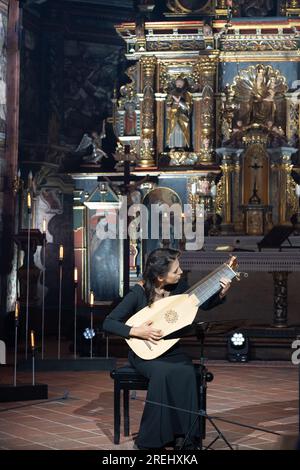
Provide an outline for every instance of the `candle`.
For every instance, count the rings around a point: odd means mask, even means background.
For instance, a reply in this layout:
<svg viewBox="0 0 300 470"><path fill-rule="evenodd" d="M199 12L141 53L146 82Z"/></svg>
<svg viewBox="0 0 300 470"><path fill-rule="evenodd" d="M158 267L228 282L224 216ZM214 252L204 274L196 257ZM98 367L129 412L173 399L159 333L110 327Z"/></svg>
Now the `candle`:
<svg viewBox="0 0 300 470"><path fill-rule="evenodd" d="M43 222L43 228L42 228L44 235L46 232L46 220L44 217Z"/></svg>
<svg viewBox="0 0 300 470"><path fill-rule="evenodd" d="M19 301L16 301L15 308L15 320L18 320L19 314Z"/></svg>
<svg viewBox="0 0 300 470"><path fill-rule="evenodd" d="M29 191L27 194L27 205L28 209L31 209L31 195Z"/></svg>
<svg viewBox="0 0 300 470"><path fill-rule="evenodd" d="M78 281L78 270L76 266L74 269L74 282L77 283Z"/></svg>
<svg viewBox="0 0 300 470"><path fill-rule="evenodd" d="M31 330L31 348L34 349L35 347L35 343L34 332L35 331Z"/></svg>
<svg viewBox="0 0 300 470"><path fill-rule="evenodd" d="M93 307L94 303L94 294L92 290L90 293L90 306Z"/></svg>
<svg viewBox="0 0 300 470"><path fill-rule="evenodd" d="M63 245L60 245L59 250L59 260L62 261L64 257L64 249Z"/></svg>

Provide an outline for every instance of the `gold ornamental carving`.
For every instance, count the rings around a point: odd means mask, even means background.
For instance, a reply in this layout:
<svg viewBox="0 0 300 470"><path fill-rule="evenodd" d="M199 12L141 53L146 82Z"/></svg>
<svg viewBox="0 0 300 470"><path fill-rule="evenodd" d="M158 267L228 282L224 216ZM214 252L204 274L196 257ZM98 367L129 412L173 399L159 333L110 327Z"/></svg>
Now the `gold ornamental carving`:
<svg viewBox="0 0 300 470"><path fill-rule="evenodd" d="M202 89L202 97L200 111L200 141L199 158L201 163L212 163L213 159L213 150L215 143L215 122L214 118L215 112L215 92L216 74L218 57L217 55L212 57L207 57L198 61L195 73L199 72L199 79L200 89Z"/></svg>
<svg viewBox="0 0 300 470"><path fill-rule="evenodd" d="M300 127L300 113L299 98L297 95L296 100L292 93L286 93L287 105L286 128L286 133L288 144L292 147L297 147L298 143L298 138Z"/></svg>
<svg viewBox="0 0 300 470"><path fill-rule="evenodd" d="M215 84L217 67L219 62L219 52L216 52L215 55L205 57L200 59L197 64L196 69L199 75L199 80L200 88L203 89L205 85L208 85L215 89Z"/></svg>
<svg viewBox="0 0 300 470"><path fill-rule="evenodd" d="M223 211L225 199L226 198L225 187L225 178L224 174L223 174L218 184L217 185L216 197L215 204L215 209L216 213L221 215Z"/></svg>
<svg viewBox="0 0 300 470"><path fill-rule="evenodd" d="M291 165L290 168L286 168L287 174L286 187L287 201L287 210L288 214L287 219L294 214L298 212L298 198L296 195L296 184L292 177L290 173L290 169L291 170L293 165Z"/></svg>
<svg viewBox="0 0 300 470"><path fill-rule="evenodd" d="M156 58L151 56L143 56L140 61L142 76L142 93L143 91L141 111L142 109L142 142L140 166L145 167L150 167L155 164L154 157L153 139L154 133L154 106L155 102L154 91L154 79L156 63Z"/></svg>

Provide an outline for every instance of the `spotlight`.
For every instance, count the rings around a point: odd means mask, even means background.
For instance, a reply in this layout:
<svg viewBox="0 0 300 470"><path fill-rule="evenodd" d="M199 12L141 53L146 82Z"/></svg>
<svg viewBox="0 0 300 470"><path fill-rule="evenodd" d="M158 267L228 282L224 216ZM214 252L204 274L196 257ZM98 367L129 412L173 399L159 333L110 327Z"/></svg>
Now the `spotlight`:
<svg viewBox="0 0 300 470"><path fill-rule="evenodd" d="M88 340L93 339L91 338L95 337L95 333L94 329L88 328L86 328L83 333L84 338Z"/></svg>
<svg viewBox="0 0 300 470"><path fill-rule="evenodd" d="M240 331L236 331L231 334L228 338L227 347L227 357L228 361L233 362L247 362L249 359L249 342L248 338L244 333Z"/></svg>

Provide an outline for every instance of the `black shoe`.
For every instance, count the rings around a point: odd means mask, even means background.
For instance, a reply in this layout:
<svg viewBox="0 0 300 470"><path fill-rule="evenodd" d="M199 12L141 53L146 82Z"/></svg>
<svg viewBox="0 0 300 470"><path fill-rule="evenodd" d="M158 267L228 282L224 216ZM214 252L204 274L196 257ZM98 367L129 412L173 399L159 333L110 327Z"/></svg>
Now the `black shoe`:
<svg viewBox="0 0 300 470"><path fill-rule="evenodd" d="M199 450L198 445L195 443L190 441L188 438L186 442L185 441L185 436L180 436L175 439L174 450L178 450L176 451L183 450Z"/></svg>
<svg viewBox="0 0 300 470"><path fill-rule="evenodd" d="M174 446L174 450L181 450L183 449L183 445L185 440L185 437L181 436L182 437L177 437L175 440Z"/></svg>

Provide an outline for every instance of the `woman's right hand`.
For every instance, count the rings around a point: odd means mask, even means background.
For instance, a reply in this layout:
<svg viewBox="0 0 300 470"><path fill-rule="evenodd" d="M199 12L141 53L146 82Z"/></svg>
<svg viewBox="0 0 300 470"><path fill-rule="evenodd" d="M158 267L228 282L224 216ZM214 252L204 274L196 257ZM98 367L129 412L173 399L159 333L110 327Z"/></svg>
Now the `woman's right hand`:
<svg viewBox="0 0 300 470"><path fill-rule="evenodd" d="M137 327L132 327L129 333L131 337L136 337L142 339L147 340L153 344L157 344L157 340L158 341L161 339L162 335L162 331L151 327L153 321L148 321Z"/></svg>

